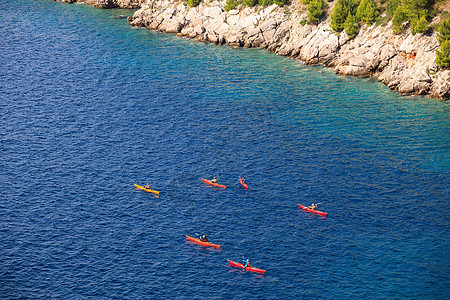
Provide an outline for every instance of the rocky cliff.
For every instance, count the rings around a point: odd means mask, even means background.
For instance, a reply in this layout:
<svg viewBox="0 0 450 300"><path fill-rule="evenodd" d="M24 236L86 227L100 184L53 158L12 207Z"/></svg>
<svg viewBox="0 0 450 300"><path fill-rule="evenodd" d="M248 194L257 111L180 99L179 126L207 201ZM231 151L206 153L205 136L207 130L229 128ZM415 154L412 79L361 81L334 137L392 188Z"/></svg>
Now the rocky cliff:
<svg viewBox="0 0 450 300"><path fill-rule="evenodd" d="M345 33L339 34L332 31L327 20L317 25L303 25L307 15L301 4L279 7L275 5L264 8L259 7L235 9L228 12L224 10L225 1L202 2L199 6L191 8L184 3L162 0L156 1L144 0L140 9L134 15L129 24L214 43L225 43L235 47L262 47L279 54L302 60L307 64L321 63L328 67L333 67L337 74L356 76L374 76L391 88L406 94L430 94L435 97L449 99L450 95L450 70L439 70L435 61L435 51L439 46L435 33L431 35L411 34L393 35L391 26L363 26L358 36L350 41Z"/></svg>
<svg viewBox="0 0 450 300"><path fill-rule="evenodd" d="M225 0L203 0L198 7L188 7L186 3L167 0L84 0L86 4L90 4L100 7L140 8L129 21L132 26L143 27L218 44L228 44L234 47L258 47L265 48L278 54L302 60L307 64L315 64L320 63L327 67L333 68L337 74L355 76L374 76L390 88L405 94L429 94L436 98L450 99L450 70L441 70L436 66L435 51L439 46L435 32L431 35L419 34L413 35L409 32L399 35L393 35L391 23L386 26L363 26L358 36L350 41L345 33L338 34L332 31L327 20L322 21L319 25L306 25L306 7L295 0L289 6L281 7L274 5L267 7L248 7L225 11ZM332 10L333 2L328 2L328 11Z"/></svg>

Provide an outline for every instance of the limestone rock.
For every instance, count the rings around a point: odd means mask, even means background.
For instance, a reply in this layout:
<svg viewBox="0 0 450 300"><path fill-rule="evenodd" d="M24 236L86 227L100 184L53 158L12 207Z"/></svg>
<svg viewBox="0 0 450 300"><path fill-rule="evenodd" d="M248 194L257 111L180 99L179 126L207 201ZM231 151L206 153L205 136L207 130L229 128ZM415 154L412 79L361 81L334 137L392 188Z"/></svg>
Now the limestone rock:
<svg viewBox="0 0 450 300"><path fill-rule="evenodd" d="M436 97L441 98L449 99L450 97L450 70L446 70L441 73L437 76L437 78L433 83L431 90L432 95Z"/></svg>
<svg viewBox="0 0 450 300"><path fill-rule="evenodd" d="M401 35L393 35L391 22L386 27L362 25L359 35L351 40L345 33L337 34L332 31L327 21L316 25L302 25L306 17L305 11L299 11L294 4L281 8L274 4L268 7L240 7L226 12L224 8L226 4L226 0L215 0L211 2L202 2L196 7L188 7L186 3L167 0L87 0L84 1L94 1L93 5L104 7L128 7L140 5L140 9L135 12L130 22L131 26L145 27L213 43L226 43L234 47L262 47L279 54L298 58L309 64L322 63L326 66L334 67L337 74L356 76L375 76L389 87L402 93L417 94L425 94L430 93L436 97L450 98L450 71L439 70L435 61L435 50L438 46L436 35L414 35L409 32Z"/></svg>

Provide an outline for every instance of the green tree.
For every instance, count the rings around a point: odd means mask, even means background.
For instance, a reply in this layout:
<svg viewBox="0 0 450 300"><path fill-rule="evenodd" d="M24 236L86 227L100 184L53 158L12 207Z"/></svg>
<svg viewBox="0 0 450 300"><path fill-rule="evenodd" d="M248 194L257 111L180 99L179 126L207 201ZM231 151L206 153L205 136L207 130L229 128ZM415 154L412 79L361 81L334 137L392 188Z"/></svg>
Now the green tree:
<svg viewBox="0 0 450 300"><path fill-rule="evenodd" d="M393 16L396 10L401 3L401 1L399 0L393 0L389 2L388 3L386 9L386 17L390 19L388 20L392 19Z"/></svg>
<svg viewBox="0 0 450 300"><path fill-rule="evenodd" d="M227 0L226 2L225 11L229 11L235 8L240 4L242 0Z"/></svg>
<svg viewBox="0 0 450 300"><path fill-rule="evenodd" d="M202 0L187 0L187 5L191 7L195 7L198 6L201 1Z"/></svg>
<svg viewBox="0 0 450 300"><path fill-rule="evenodd" d="M376 2L373 0L362 0L357 9L357 13L356 15L358 19L369 25L372 25L375 21L379 14Z"/></svg>
<svg viewBox="0 0 450 300"><path fill-rule="evenodd" d="M450 40L450 19L449 19L441 22L438 27L438 41L441 45L444 40Z"/></svg>
<svg viewBox="0 0 450 300"><path fill-rule="evenodd" d="M258 0L258 4L262 6L268 6L273 4L273 0Z"/></svg>
<svg viewBox="0 0 450 300"><path fill-rule="evenodd" d="M243 6L247 6L251 7L255 6L258 2L258 0L243 0L242 2Z"/></svg>
<svg viewBox="0 0 450 300"><path fill-rule="evenodd" d="M440 45L440 50L436 50L436 62L439 68L450 68L450 19L441 22L438 27L438 41Z"/></svg>
<svg viewBox="0 0 450 300"><path fill-rule="evenodd" d="M287 4L288 4L288 0L273 0L273 3L278 5L279 6L283 6Z"/></svg>
<svg viewBox="0 0 450 300"><path fill-rule="evenodd" d="M356 15L356 10L359 3L357 0L337 0L332 13L331 16L331 28L335 31L340 32L345 29L344 28L344 24L350 12L352 15Z"/></svg>
<svg viewBox="0 0 450 300"><path fill-rule="evenodd" d="M308 23L315 24L317 24L320 20L320 19L323 14L323 9L326 5L324 1L322 0L312 0L308 6L307 13Z"/></svg>
<svg viewBox="0 0 450 300"><path fill-rule="evenodd" d="M424 10L429 11L431 7L434 3L434 0L402 0L402 4L408 13L412 15L416 15L416 16L420 14L420 12Z"/></svg>
<svg viewBox="0 0 450 300"><path fill-rule="evenodd" d="M436 50L436 62L438 67L443 68L450 68L450 40L444 40L440 45L440 50Z"/></svg>
<svg viewBox="0 0 450 300"><path fill-rule="evenodd" d="M408 19L406 12L402 6L398 6L394 13L392 21L393 25L393 30L394 34L398 34L404 31L403 23Z"/></svg>
<svg viewBox="0 0 450 300"><path fill-rule="evenodd" d="M426 16L423 16L418 19L417 18L413 18L411 22L412 32L413 34L422 33L426 32L428 29L428 22L425 17Z"/></svg>
<svg viewBox="0 0 450 300"><path fill-rule="evenodd" d="M346 33L350 39L352 39L357 36L359 32L358 21L357 17L356 16L349 13L344 23L344 28Z"/></svg>
<svg viewBox="0 0 450 300"><path fill-rule="evenodd" d="M436 0L401 0L401 4L396 9L394 13L392 21L394 26L393 30L395 34L401 33L404 29L403 23L410 20L411 27L413 34L426 32L428 29L428 23L432 18L435 13L433 6ZM390 8L388 4L388 13Z"/></svg>
<svg viewBox="0 0 450 300"><path fill-rule="evenodd" d="M346 0L337 0L330 18L331 18L331 27L334 31L339 32L340 32L345 29L344 28L344 23L348 15L348 11L346 7Z"/></svg>

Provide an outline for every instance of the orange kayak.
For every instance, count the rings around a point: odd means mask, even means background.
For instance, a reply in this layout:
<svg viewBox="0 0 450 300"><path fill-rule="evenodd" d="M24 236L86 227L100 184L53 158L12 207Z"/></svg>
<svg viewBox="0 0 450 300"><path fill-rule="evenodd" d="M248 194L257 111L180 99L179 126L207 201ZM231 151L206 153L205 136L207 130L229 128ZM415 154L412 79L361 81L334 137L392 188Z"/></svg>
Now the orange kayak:
<svg viewBox="0 0 450 300"><path fill-rule="evenodd" d="M327 213L320 211L311 209L308 207L303 206L299 204L298 204L300 208L304 210L305 211L317 214L321 216L325 216L326 218L327 214Z"/></svg>
<svg viewBox="0 0 450 300"><path fill-rule="evenodd" d="M262 274L265 274L266 271L262 269L257 268L252 266L247 266L249 267L244 268L244 265L242 263L238 263L227 259L227 260L230 264L232 266L236 267L241 268L246 271L250 271L255 272Z"/></svg>
<svg viewBox="0 0 450 300"><path fill-rule="evenodd" d="M246 189L248 189L248 185L247 184L243 182L242 178L239 176L239 183Z"/></svg>
<svg viewBox="0 0 450 300"><path fill-rule="evenodd" d="M197 238L194 238L186 235L186 238L190 241L201 245L204 246L214 247L220 249L220 245L215 244L207 242L204 242Z"/></svg>
<svg viewBox="0 0 450 300"><path fill-rule="evenodd" d="M221 185L217 183L214 183L210 180L206 180L208 179L201 178L203 182L208 184L214 186L220 187L226 189L226 186L225 185Z"/></svg>
<svg viewBox="0 0 450 300"><path fill-rule="evenodd" d="M153 189L148 189L142 186L135 184L133 185L138 189L144 190L144 191L153 193L158 195L159 193L159 191L151 190Z"/></svg>

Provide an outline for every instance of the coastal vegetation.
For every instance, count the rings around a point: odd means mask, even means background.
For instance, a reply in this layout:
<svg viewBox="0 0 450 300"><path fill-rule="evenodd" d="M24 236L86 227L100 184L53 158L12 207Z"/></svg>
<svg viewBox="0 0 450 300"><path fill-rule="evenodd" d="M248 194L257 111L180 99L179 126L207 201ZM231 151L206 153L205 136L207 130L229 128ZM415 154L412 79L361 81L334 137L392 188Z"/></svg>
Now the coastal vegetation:
<svg viewBox="0 0 450 300"><path fill-rule="evenodd" d="M241 5L245 7L252 7L256 5L259 5L264 7L267 6L274 4L281 6L288 4L288 0L227 0L226 2L225 11L229 11L236 8L240 5Z"/></svg>
<svg viewBox="0 0 450 300"><path fill-rule="evenodd" d="M375 0L337 0L331 15L331 26L334 31L340 32L348 28L352 33L346 31L349 37L354 37L356 31L355 24L366 24L370 26L379 19L384 18L388 21L392 19L394 34L402 33L410 25L413 34L424 33L429 30L428 24L436 13L434 8L435 0L391 0L393 1L380 0L380 7ZM347 28L344 27L347 23Z"/></svg>
<svg viewBox="0 0 450 300"><path fill-rule="evenodd" d="M392 21L394 34L400 34L410 27L413 34L425 33L431 29L429 24L438 11L434 5L440 0L337 0L330 15L330 24L333 31L340 32L345 31L350 39L356 37L362 24L372 25L373 23L382 24ZM326 13L326 4L325 0L301 0L299 1L307 6L307 24L319 24ZM281 6L290 4L290 0L227 0L225 10L228 11L237 8L240 4L244 7L251 7L259 5L265 7L274 4ZM187 0L188 6L197 6L201 0Z"/></svg>
<svg viewBox="0 0 450 300"><path fill-rule="evenodd" d="M407 28L411 29L412 34L419 34L428 32L433 29L429 25L433 18L439 11L434 5L440 0L337 0L330 15L330 25L333 31L340 33L344 31L351 40L358 35L360 28L364 23L370 26L375 23L379 25L392 21L394 34L402 34ZM442 21L438 28L440 50L436 50L436 62L439 68L450 68L450 20ZM307 20L302 21L309 24L319 24L326 13L327 3L323 0L301 0L299 1L307 6ZM281 6L289 4L289 0L227 0L225 8L226 11L237 8L240 4L244 7L252 7L258 5L265 7L274 4ZM197 6L201 0L186 0L189 6Z"/></svg>
<svg viewBox="0 0 450 300"><path fill-rule="evenodd" d="M358 4L357 0L338 0L335 4L334 9L331 15L331 22L330 24L332 29L337 32L342 32L345 28L345 23L347 18L351 18L356 15Z"/></svg>
<svg viewBox="0 0 450 300"><path fill-rule="evenodd" d="M360 25L363 24L371 25L382 17L379 13L383 12L383 18L392 19L393 29L393 34L399 34L405 31L410 26L412 34L418 34L425 33L431 30L429 24L437 12L435 0L391 0L393 1L380 0L380 3L386 8L379 7L375 0L337 0L330 17L330 24L333 31L340 32L345 31L349 38L352 39L358 35ZM441 49L436 51L436 62L439 68L450 68L450 21L443 20L438 28L439 42ZM311 0L302 0L302 2L307 1Z"/></svg>
<svg viewBox="0 0 450 300"><path fill-rule="evenodd" d="M320 21L324 13L324 9L326 8L326 3L322 0L300 0L303 4L307 5L307 22L310 24L318 24Z"/></svg>
<svg viewBox="0 0 450 300"><path fill-rule="evenodd" d="M441 49L436 51L436 61L437 65L441 68L450 68L450 19L441 22L438 28L438 41Z"/></svg>
<svg viewBox="0 0 450 300"><path fill-rule="evenodd" d="M450 99L450 70L443 70L449 67L450 57L449 24L443 22L438 27L439 21L450 17L450 7L448 2L427 1L428 7L411 0L293 0L282 7L286 0L243 0L201 1L195 9L190 9L196 2L185 3L174 8L171 0L161 0L160 8L152 9L148 5L136 12L130 22L132 26L144 26L148 28L216 44L227 44L233 47L253 48L258 47L267 49L280 55L287 56L301 60L308 64L320 63L335 70L337 74L348 76L376 77L390 88L404 94L431 95L438 98ZM415 7L411 3L416 3L416 8L427 8L427 15L432 16L431 22L425 17L413 24L409 19L400 24L404 29L404 33L394 34L392 23L395 15ZM439 30L439 44L436 34ZM407 13L405 18L414 14Z"/></svg>
<svg viewBox="0 0 450 300"><path fill-rule="evenodd" d="M201 1L202 0L187 0L187 5L191 7L193 7L198 6Z"/></svg>

